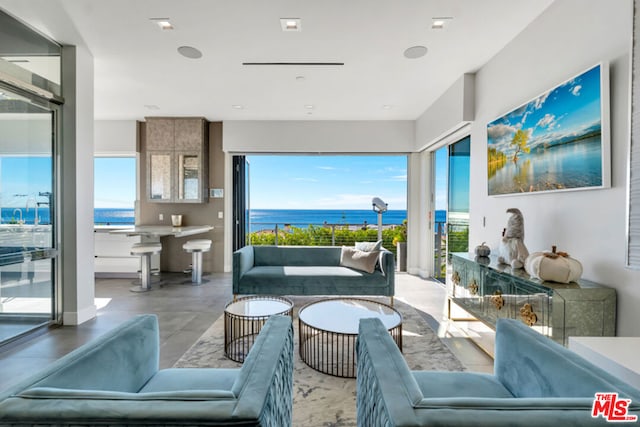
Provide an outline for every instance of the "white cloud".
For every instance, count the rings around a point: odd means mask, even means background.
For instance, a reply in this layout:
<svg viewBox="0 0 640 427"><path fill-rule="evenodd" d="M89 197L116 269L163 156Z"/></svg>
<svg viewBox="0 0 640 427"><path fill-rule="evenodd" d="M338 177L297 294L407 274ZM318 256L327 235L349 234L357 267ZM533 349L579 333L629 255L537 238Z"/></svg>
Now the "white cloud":
<svg viewBox="0 0 640 427"><path fill-rule="evenodd" d="M503 124L498 124L493 126L492 126L487 129L488 138L492 140L496 144L501 144L505 142L510 140L513 134L517 131L517 127Z"/></svg>
<svg viewBox="0 0 640 427"><path fill-rule="evenodd" d="M391 179L393 181L407 181L407 176L405 173L404 175L400 175L392 176Z"/></svg>
<svg viewBox="0 0 640 427"><path fill-rule="evenodd" d="M311 182L320 182L316 179L312 178L307 178L300 177L296 178L293 178L294 181Z"/></svg>
<svg viewBox="0 0 640 427"><path fill-rule="evenodd" d="M552 92L547 92L534 100L534 106L536 110L541 108L550 94Z"/></svg>
<svg viewBox="0 0 640 427"><path fill-rule="evenodd" d="M576 85L570 89L571 94L575 96L579 96L580 95L580 91L582 87L581 85Z"/></svg>
<svg viewBox="0 0 640 427"><path fill-rule="evenodd" d="M337 168L330 166L317 166L317 169L326 170L336 170Z"/></svg>
<svg viewBox="0 0 640 427"><path fill-rule="evenodd" d="M309 203L309 205L322 209L367 209L371 208L371 201L374 195L354 194L337 194L329 198L325 197ZM379 194L374 196L382 198L388 205L390 209L406 209L406 199L401 197L391 197Z"/></svg>
<svg viewBox="0 0 640 427"><path fill-rule="evenodd" d="M547 113L547 114L537 122L536 126L539 127L551 129L553 128L556 122L556 120L555 115Z"/></svg>

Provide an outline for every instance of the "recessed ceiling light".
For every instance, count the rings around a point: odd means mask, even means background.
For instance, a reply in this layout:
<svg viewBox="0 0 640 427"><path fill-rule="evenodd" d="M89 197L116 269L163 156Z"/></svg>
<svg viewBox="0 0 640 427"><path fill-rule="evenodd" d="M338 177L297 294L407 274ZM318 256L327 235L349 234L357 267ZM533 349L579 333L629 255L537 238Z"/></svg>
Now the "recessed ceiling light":
<svg viewBox="0 0 640 427"><path fill-rule="evenodd" d="M150 110L157 110L161 109L156 105L148 104L146 105L144 105L144 107Z"/></svg>
<svg viewBox="0 0 640 427"><path fill-rule="evenodd" d="M299 75L301 76L296 76L296 81L303 81L305 80L305 76L303 76Z"/></svg>
<svg viewBox="0 0 640 427"><path fill-rule="evenodd" d="M154 22L163 30L173 30L174 28L172 24L170 22L169 18L149 18L150 20Z"/></svg>
<svg viewBox="0 0 640 427"><path fill-rule="evenodd" d="M424 56L427 52L427 48L424 46L412 46L414 47L407 48L404 52L404 56L407 58L412 59L416 59Z"/></svg>
<svg viewBox="0 0 640 427"><path fill-rule="evenodd" d="M444 29L453 18L451 17L436 17L432 18L432 29Z"/></svg>
<svg viewBox="0 0 640 427"><path fill-rule="evenodd" d="M194 59L198 59L202 57L202 52L195 48L191 46L181 46L176 50L183 56L187 58Z"/></svg>
<svg viewBox="0 0 640 427"><path fill-rule="evenodd" d="M282 31L286 31L290 32L293 31L297 32L301 31L301 19L299 18L280 18L280 20Z"/></svg>
<svg viewBox="0 0 640 427"><path fill-rule="evenodd" d="M382 106L383 109L388 110L392 108L392 106L387 104L386 104Z"/></svg>
<svg viewBox="0 0 640 427"><path fill-rule="evenodd" d="M304 106L306 107L304 108L311 110L315 108L314 105L308 104Z"/></svg>
<svg viewBox="0 0 640 427"><path fill-rule="evenodd" d="M244 108L244 106L243 105L235 104L236 105L232 105L232 108L240 110Z"/></svg>

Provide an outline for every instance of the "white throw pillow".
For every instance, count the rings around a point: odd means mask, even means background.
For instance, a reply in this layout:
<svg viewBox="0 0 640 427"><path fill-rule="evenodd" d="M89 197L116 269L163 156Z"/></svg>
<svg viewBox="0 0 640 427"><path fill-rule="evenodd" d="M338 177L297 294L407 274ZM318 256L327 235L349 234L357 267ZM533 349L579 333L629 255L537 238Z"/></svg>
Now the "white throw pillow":
<svg viewBox="0 0 640 427"><path fill-rule="evenodd" d="M382 247L382 240L378 240L377 242L355 242L355 249L367 252L380 251Z"/></svg>
<svg viewBox="0 0 640 427"><path fill-rule="evenodd" d="M352 268L369 273L374 273L375 268L379 253L379 251L368 252L359 250L352 247L344 246L343 245L341 253L340 265L343 266Z"/></svg>

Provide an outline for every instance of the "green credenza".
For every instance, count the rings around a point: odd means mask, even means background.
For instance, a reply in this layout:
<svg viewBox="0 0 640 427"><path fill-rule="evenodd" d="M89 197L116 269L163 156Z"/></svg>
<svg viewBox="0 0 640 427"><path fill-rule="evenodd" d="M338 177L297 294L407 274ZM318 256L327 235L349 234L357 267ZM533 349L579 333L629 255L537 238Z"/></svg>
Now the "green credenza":
<svg viewBox="0 0 640 427"><path fill-rule="evenodd" d="M452 271L447 279L449 301L455 303L478 320L495 329L497 318L508 318L519 319L541 333L566 346L569 336L614 336L616 321L616 290L587 280L566 284L539 280L528 275L524 269L513 269L507 265L497 263L497 256L478 258L471 254L463 253L452 253Z"/></svg>

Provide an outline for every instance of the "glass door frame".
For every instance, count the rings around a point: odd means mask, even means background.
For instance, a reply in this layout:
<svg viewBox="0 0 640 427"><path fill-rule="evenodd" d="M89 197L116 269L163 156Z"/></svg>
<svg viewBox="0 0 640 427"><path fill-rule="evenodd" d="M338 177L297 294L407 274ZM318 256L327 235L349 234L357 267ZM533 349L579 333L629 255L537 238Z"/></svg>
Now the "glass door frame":
<svg viewBox="0 0 640 427"><path fill-rule="evenodd" d="M27 99L29 103L33 104L41 108L49 110L51 119L51 137L50 141L52 162L51 160L52 173L51 180L52 195L50 199L51 249L50 256L43 259L51 259L51 278L52 282L51 287L51 312L49 321L24 332L18 334L14 337L0 342L0 346L14 342L40 328L55 325L62 324L63 309L62 286L62 272L60 266L62 228L60 222L61 216L61 205L60 201L62 192L61 173L62 125L62 99L55 96L49 99L0 79L0 90L14 93L19 96Z"/></svg>

